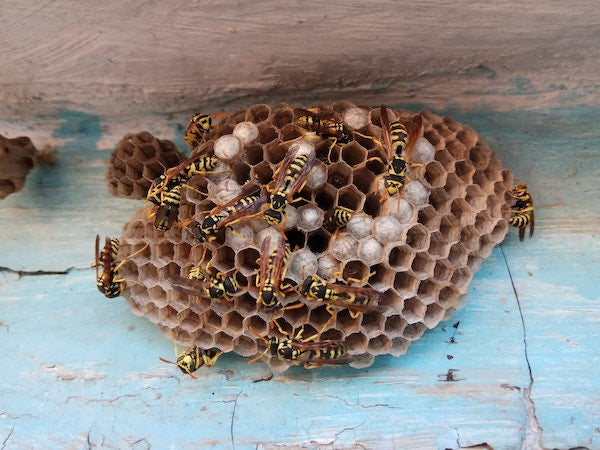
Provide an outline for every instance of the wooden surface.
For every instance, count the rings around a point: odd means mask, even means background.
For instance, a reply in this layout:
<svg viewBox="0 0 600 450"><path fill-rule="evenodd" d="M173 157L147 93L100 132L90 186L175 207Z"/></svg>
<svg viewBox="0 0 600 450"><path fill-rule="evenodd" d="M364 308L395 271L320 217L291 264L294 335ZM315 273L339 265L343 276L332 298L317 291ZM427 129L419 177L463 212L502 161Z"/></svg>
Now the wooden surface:
<svg viewBox="0 0 600 450"><path fill-rule="evenodd" d="M307 371L299 368L265 381L271 374L260 362L250 367L237 355L225 355L212 370L199 370L200 380L192 380L157 357L173 358L173 347L147 319L133 316L122 299L108 300L96 291L91 264L95 234L119 235L121 226L141 204L107 196L104 184L104 163L112 149L95 150L98 142L114 139L99 124L117 120L69 111L60 111L63 123L54 130L54 138L60 141L58 166L32 170L24 190L0 202L0 298L0 441L5 448L43 447L186 448L212 444L225 448L296 446L315 448L457 448L486 443L496 448L537 448L600 447L599 293L600 289L598 226L600 220L598 138L600 108L581 106L505 112L482 110L463 113L451 110L441 111L475 127L519 178L527 180L537 204L535 237L521 244L513 231L473 278L466 307L442 326L425 334L403 357L380 356L370 369L329 368ZM158 115L150 128L169 129L173 124Z"/></svg>
<svg viewBox="0 0 600 450"><path fill-rule="evenodd" d="M493 2L464 0L415 2L390 0L329 2L325 1L261 0L246 2L231 0L192 2L186 0L107 2L52 0L0 1L0 33L2 64L0 75L0 115L21 117L33 113L52 114L57 108L82 109L100 114L138 115L147 111L167 113L224 110L275 99L302 101L347 98L372 104L394 101L419 101L444 109L448 103L477 107L484 103L499 111L552 104L576 104L600 101L600 84L597 75L600 70L600 10L595 0L579 0L575 2L502 0Z"/></svg>
<svg viewBox="0 0 600 450"><path fill-rule="evenodd" d="M495 448L600 448L600 246L597 233L600 222L600 129L599 62L600 10L594 1L415 2L383 0L366 3L268 1L242 2L133 1L109 4L55 0L22 2L0 1L0 133L9 137L29 135L37 147L57 146L58 166L33 169L23 190L0 203L0 449L43 448L194 448L210 445L226 448L459 448L487 443ZM385 104L416 110L426 106L475 127L518 178L527 181L536 201L536 236L521 244L513 231L474 277L465 309L412 345L405 357L379 357L370 369L293 370L273 378L261 362L248 367L244 358L226 354L212 370L199 370L199 381L183 376L175 367L159 362L158 356L173 359L173 347L147 319L133 316L123 299L108 300L96 291L92 263L94 235L116 235L140 203L108 197L104 184L105 160L124 133L147 130L184 148L181 133L192 111L225 112L259 101L292 103L344 98L369 105Z"/></svg>

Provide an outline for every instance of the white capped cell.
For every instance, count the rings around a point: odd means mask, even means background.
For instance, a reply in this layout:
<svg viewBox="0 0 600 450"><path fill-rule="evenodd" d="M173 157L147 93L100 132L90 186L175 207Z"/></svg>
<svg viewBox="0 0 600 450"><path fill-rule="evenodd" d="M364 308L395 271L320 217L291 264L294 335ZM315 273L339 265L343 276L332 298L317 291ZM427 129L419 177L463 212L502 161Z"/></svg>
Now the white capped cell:
<svg viewBox="0 0 600 450"><path fill-rule="evenodd" d="M355 214L346 226L346 227L356 239L361 239L365 237L370 234L371 230L371 226L373 219L364 214Z"/></svg>
<svg viewBox="0 0 600 450"><path fill-rule="evenodd" d="M244 121L246 122L241 122L236 125L232 133L243 145L250 142L258 137L259 133L258 127L253 123L249 121Z"/></svg>
<svg viewBox="0 0 600 450"><path fill-rule="evenodd" d="M429 195L429 191L418 180L414 180L410 182L404 188L404 195L407 200L414 205L418 207L423 205L428 202Z"/></svg>
<svg viewBox="0 0 600 450"><path fill-rule="evenodd" d="M365 264L369 266L377 264L381 262L383 255L383 247L379 241L374 238L370 237L360 241L358 255L360 260Z"/></svg>
<svg viewBox="0 0 600 450"><path fill-rule="evenodd" d="M294 252L285 277L294 281L299 284L303 281L303 276L306 277L317 272L318 266L316 255L309 250L305 248Z"/></svg>
<svg viewBox="0 0 600 450"><path fill-rule="evenodd" d="M350 127L356 129L360 129L366 126L369 122L369 112L359 107L353 107L346 110L343 115L343 122Z"/></svg>
<svg viewBox="0 0 600 450"><path fill-rule="evenodd" d="M427 163L433 160L435 156L435 148L427 139L422 137L417 142L413 150L411 157L411 163Z"/></svg>
<svg viewBox="0 0 600 450"><path fill-rule="evenodd" d="M406 200L397 195L389 197L386 203L386 207L389 208L389 214L395 218L401 223L407 223L411 221L413 217L414 211L414 207Z"/></svg>
<svg viewBox="0 0 600 450"><path fill-rule="evenodd" d="M241 147L240 140L235 136L230 134L219 137L214 144L214 154L217 158L226 160L231 159L237 156L240 151Z"/></svg>
<svg viewBox="0 0 600 450"><path fill-rule="evenodd" d="M332 238L330 242L330 251L334 257L341 261L347 261L356 257L357 249L358 240L351 235L345 234L342 237L342 234Z"/></svg>
<svg viewBox="0 0 600 450"><path fill-rule="evenodd" d="M319 188L324 185L327 181L327 171L324 165L317 162L310 172L307 179L306 186L311 189L315 189Z"/></svg>
<svg viewBox="0 0 600 450"><path fill-rule="evenodd" d="M341 269L341 263L330 254L326 253L318 260L318 275L325 279L333 279L335 273Z"/></svg>
<svg viewBox="0 0 600 450"><path fill-rule="evenodd" d="M321 227L323 220L324 213L321 209L315 206L311 205L305 205L297 209L298 214L297 225L298 229L308 232L317 230Z"/></svg>
<svg viewBox="0 0 600 450"><path fill-rule="evenodd" d="M373 225L373 234L376 239L383 244L391 242L396 241L400 238L403 228L399 221L393 217L389 216L383 216L375 219Z"/></svg>

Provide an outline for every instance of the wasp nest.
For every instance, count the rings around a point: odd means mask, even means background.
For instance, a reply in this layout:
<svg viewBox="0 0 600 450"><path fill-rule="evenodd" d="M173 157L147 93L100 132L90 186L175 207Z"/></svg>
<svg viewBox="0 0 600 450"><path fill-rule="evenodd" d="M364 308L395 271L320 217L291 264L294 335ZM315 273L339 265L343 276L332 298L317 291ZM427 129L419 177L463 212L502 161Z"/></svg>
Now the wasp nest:
<svg viewBox="0 0 600 450"><path fill-rule="evenodd" d="M508 223L501 210L510 208L513 176L472 129L452 120L422 110L423 136L416 144L410 166L407 171L407 183L400 195L382 195L382 177L387 173L379 110L359 107L347 102L315 106L333 113L354 133L351 142L332 146L330 141L305 136L308 131L298 126L293 109L286 105L257 105L233 113L213 129L207 140L207 154L219 157L220 165L212 174L192 177L182 191L179 221L199 215L189 226L195 226L211 209L255 188L268 184L292 145L315 152L317 160L297 201L286 208L285 238L296 247L287 264L286 278L300 285L304 277L315 273L330 281L339 270L343 279L362 279L362 285L383 293L377 308L357 314L343 308L332 321L325 304L300 297L297 290L286 296L282 303L304 302L300 308L269 312L257 303L255 290L243 290L229 301L191 296L173 288L171 281L176 277L186 277L203 253L212 273L235 274L242 287L255 285L261 256L260 245L265 236L280 233L260 218L241 222L221 232L213 242L200 244L188 227L175 225L168 231L160 233L142 210L124 226L119 255L121 259L143 248L146 243L150 246L122 265L120 276L140 283L128 282L124 295L136 315L143 315L182 343L234 352L247 357L261 353L266 345L250 329L265 337L278 333L270 323L274 320L291 335L304 326L304 337L322 331L321 338L343 342L355 368L369 366L377 354L404 355L411 342L452 315L464 297L474 272L508 232ZM108 186L120 196L145 197L144 187L160 172L157 161L177 162L173 147L144 134L143 142L152 142L152 152L138 151L140 144L122 144L117 151L128 156L113 157ZM323 225L326 214L339 205L355 213L344 230L334 233ZM415 114L403 110L387 110L391 120L398 120L409 128ZM271 356L266 362L277 371L287 368L290 363Z"/></svg>
<svg viewBox="0 0 600 450"><path fill-rule="evenodd" d="M20 191L24 186L26 177L35 165L53 165L56 161L56 154L54 150L49 149L45 149L41 151L36 150L30 139L24 136L10 139L0 135L0 200L13 193Z"/></svg>
<svg viewBox="0 0 600 450"><path fill-rule="evenodd" d="M145 198L152 181L164 173L166 169L177 165L185 158L171 141L157 139L148 132L142 132L135 134L128 134L122 139L117 148L111 155L110 162L106 175L109 193L114 196L123 198L140 199Z"/></svg>

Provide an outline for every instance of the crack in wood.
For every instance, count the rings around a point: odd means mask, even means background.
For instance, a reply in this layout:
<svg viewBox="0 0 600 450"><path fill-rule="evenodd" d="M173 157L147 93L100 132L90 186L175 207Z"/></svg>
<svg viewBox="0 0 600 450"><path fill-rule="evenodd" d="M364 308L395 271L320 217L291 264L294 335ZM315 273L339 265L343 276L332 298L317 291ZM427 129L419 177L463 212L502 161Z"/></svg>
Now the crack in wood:
<svg viewBox="0 0 600 450"><path fill-rule="evenodd" d="M528 427L525 434L525 438L522 443L523 448L541 448L541 434L543 430L539 424L536 414L535 405L531 395L532 388L534 380L528 353L527 340L527 332L519 297L505 253L501 243L499 246L505 263L516 300L518 309L523 331L524 354L527 365L529 376L529 382L528 387L523 390L527 411L527 415L529 420Z"/></svg>
<svg viewBox="0 0 600 450"><path fill-rule="evenodd" d="M15 274L19 276L19 278L27 276L34 276L57 275L67 275L76 268L70 267L63 271L52 271L38 270L34 271L18 270L12 269L8 267L0 266L0 272L4 272L11 273Z"/></svg>

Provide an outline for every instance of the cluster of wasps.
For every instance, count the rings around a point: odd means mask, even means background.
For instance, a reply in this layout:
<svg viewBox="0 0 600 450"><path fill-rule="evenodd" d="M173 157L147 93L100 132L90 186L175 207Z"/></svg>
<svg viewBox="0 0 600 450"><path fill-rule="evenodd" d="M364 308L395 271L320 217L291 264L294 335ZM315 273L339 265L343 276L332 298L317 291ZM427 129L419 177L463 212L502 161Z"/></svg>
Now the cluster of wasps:
<svg viewBox="0 0 600 450"><path fill-rule="evenodd" d="M350 278L341 281L341 272L336 273L334 282L320 278L316 273L302 276L303 282L298 286L286 279L287 266L294 251L284 233L287 206L295 202L308 180L317 158L314 149L304 153L292 145L273 175L273 181L254 192L247 192L225 204L216 206L190 229L189 225L196 217L177 223L182 189L195 189L186 183L193 177L214 173L220 160L207 152L207 136L213 128L212 121L217 115L196 114L191 119L184 138L193 151L192 156L178 166L168 169L151 184L146 200L154 205L148 216L154 219L155 229L166 232L175 224L188 228L205 250L198 263L191 268L187 277L175 277L170 281L175 289L198 298L229 301L246 291L257 292L257 304L269 312L298 308L304 305L302 299L283 306L282 299L292 295L299 296L308 301L323 302L331 316L321 330L308 337L304 336L304 325L296 334L287 332L275 319L270 324L285 338L264 336L249 328L265 345L265 350L249 363L269 354L283 360L310 368L328 365L338 365L352 362L342 341L320 339L321 334L334 319L340 309L347 309L353 319L367 311L379 310L383 294L363 284L372 274L361 280ZM315 109L294 109L295 125L331 143L326 163L330 163L331 150L335 145L348 143L358 135L371 139L385 150L385 161L378 157L366 160L379 160L383 165L381 202L390 196L400 195L408 180L407 167L423 165L410 162L413 149L423 130L423 119L416 114L409 131L400 121L389 121L386 106L379 109L383 141L350 130L331 112ZM243 221L258 218L278 229L280 233L264 238L260 246L260 256L253 285L241 287L235 273L228 275L211 269L210 263L204 263L207 248L204 244L216 240L219 232ZM98 290L110 298L120 295L127 280L118 277L118 269L129 259L145 249L147 245L117 264L118 240L106 238L105 246L101 251L97 235L95 264ZM175 346L176 361L161 360L178 366L182 372L195 378L193 373L203 366L213 367L223 352L218 349L202 349L195 345L179 352ZM523 232L529 222L533 233L533 202L524 185L518 185L512 193L517 202L511 211L516 214L508 221ZM356 212L338 205L326 214L323 226L334 234L344 229Z"/></svg>

